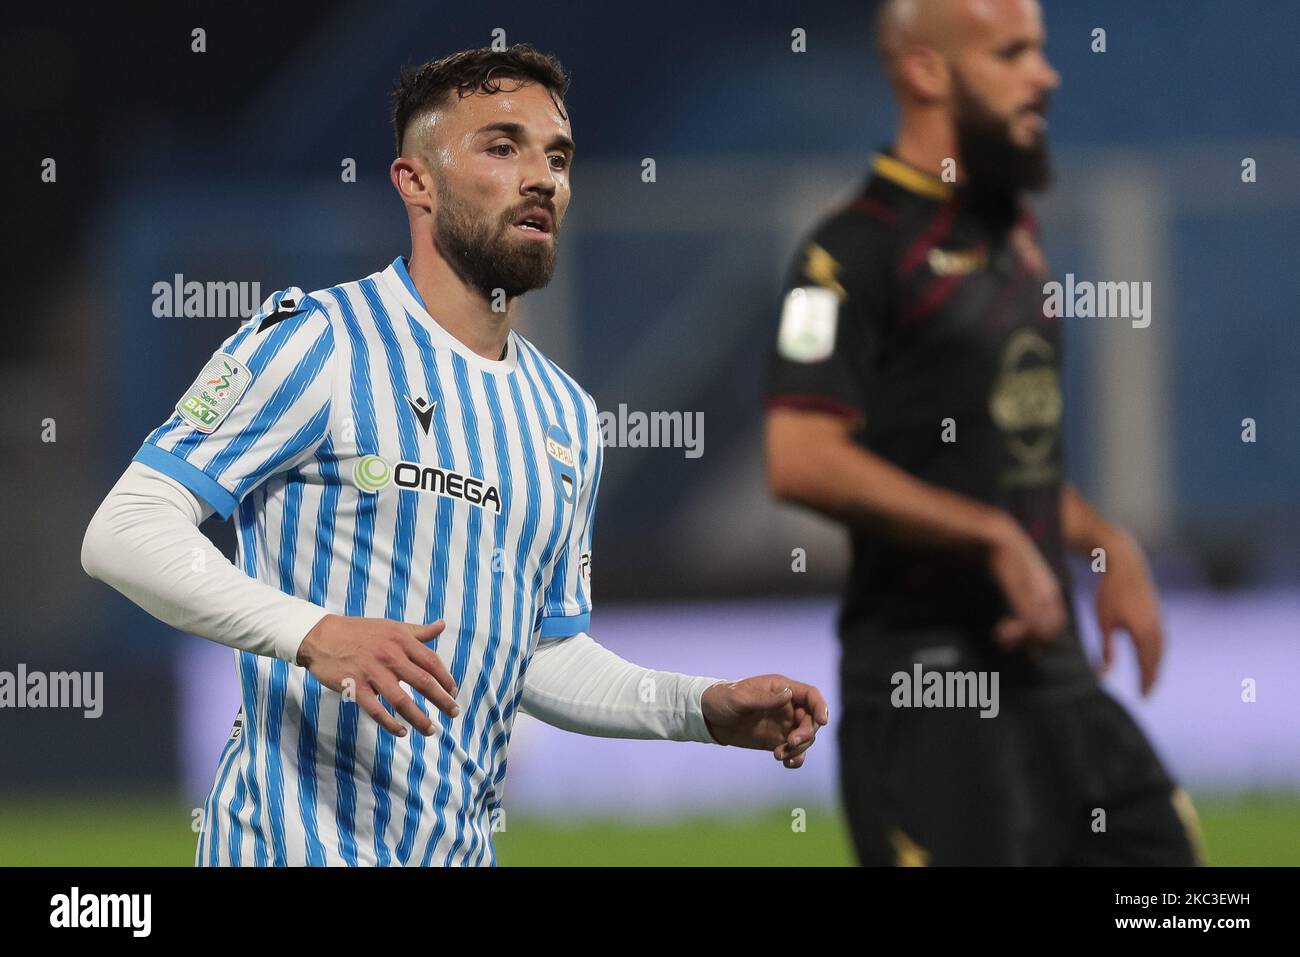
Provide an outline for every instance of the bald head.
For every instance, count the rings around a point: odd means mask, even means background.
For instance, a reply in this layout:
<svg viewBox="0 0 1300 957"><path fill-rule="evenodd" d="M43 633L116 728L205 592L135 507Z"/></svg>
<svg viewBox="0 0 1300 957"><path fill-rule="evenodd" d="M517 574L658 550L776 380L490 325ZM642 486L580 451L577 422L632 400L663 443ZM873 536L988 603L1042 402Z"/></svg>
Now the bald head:
<svg viewBox="0 0 1300 957"><path fill-rule="evenodd" d="M887 72L893 73L894 64L904 48L910 45L926 46L943 52L950 52L956 43L957 21L956 10L961 0L883 0L876 22L876 44Z"/></svg>
<svg viewBox="0 0 1300 957"><path fill-rule="evenodd" d="M993 41L999 32L1029 24L1041 26L1041 16L1037 0L883 0L876 22L876 43L884 67L892 82L898 83L901 59L908 50L927 49L952 62L969 46Z"/></svg>

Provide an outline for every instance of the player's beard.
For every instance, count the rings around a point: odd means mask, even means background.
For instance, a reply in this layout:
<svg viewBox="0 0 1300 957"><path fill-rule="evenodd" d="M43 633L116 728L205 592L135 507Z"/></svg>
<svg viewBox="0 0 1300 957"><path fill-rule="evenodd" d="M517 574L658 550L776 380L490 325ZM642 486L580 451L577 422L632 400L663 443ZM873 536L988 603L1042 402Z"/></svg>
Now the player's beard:
<svg viewBox="0 0 1300 957"><path fill-rule="evenodd" d="M953 74L956 104L956 120L958 147L967 179L974 191L1012 197L1022 191L1038 192L1050 185L1052 174L1049 149L1045 135L1040 135L1034 145L1024 148L1012 141L1009 122L991 112L958 75Z"/></svg>
<svg viewBox="0 0 1300 957"><path fill-rule="evenodd" d="M558 220L551 206L552 217L551 238L549 242L527 240L512 236L513 223L524 210L537 207L536 201L522 203L493 220L459 199L450 189L444 177L438 176L438 200L434 232L435 247L461 280L490 299L499 288L508 299L547 285L554 271L558 238Z"/></svg>

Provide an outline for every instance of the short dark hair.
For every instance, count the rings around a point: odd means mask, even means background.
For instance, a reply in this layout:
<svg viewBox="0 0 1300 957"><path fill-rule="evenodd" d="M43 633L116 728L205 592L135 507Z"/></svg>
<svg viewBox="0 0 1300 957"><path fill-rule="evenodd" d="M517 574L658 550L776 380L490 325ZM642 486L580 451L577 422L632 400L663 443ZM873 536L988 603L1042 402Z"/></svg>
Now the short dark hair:
<svg viewBox="0 0 1300 957"><path fill-rule="evenodd" d="M402 154L406 130L412 120L443 105L453 91L461 98L476 92L492 94L500 92L502 79L539 83L547 89L559 105L569 85L569 77L556 57L537 50L529 44L515 44L503 50L485 47L461 51L415 68L404 68L393 92L392 120L398 156Z"/></svg>

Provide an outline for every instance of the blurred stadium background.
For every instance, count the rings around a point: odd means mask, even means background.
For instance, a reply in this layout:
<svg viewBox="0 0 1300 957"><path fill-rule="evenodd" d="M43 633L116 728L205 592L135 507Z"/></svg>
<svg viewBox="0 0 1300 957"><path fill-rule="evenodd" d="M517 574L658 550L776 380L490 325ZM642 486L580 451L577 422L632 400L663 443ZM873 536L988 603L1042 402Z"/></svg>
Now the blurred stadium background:
<svg viewBox="0 0 1300 957"><path fill-rule="evenodd" d="M93 721L67 711L0 710L0 863L189 863L195 839L191 823L238 705L229 650L172 632L81 571L78 554L86 521L134 451L236 320L154 317L152 285L172 278L314 288L371 273L407 251L404 215L388 184L387 92L400 66L491 41L493 29L557 54L575 77L568 102L579 147L572 205L553 286L523 300L523 330L588 387L603 410L703 412L704 455L689 459L681 449L619 448L608 452L597 524L593 634L626 657L659 668L727 676L784 670L837 695L834 595L847 553L836 528L772 503L761 484L759 383L782 272L801 232L863 179L869 153L888 141L895 113L870 49L870 5L846 2L607 5L594 10L503 0L483 9L437 2L386 5L317 1L124 14L106 7L11 10L0 30L8 244L0 433L6 552L0 670L104 671L104 715ZM1300 143L1294 46L1300 7L1269 2L1045 0L1051 57L1065 79L1051 112L1058 185L1039 205L1053 276L1153 282L1154 316L1147 330L1108 320L1066 320L1068 470L1085 492L1140 533L1164 589L1170 651L1154 697L1139 702L1128 656L1108 680L1198 801L1212 864L1300 864L1300 335L1299 331ZM844 864L852 860L836 807L833 724L797 774L761 754L677 744L579 739L520 716L511 750L502 863ZM39 181L44 157L57 160L57 183ZM1258 442L1240 441L1244 417L1257 420ZM807 549L807 572L791 573L794 547ZM206 30L207 53L190 52L193 28ZM807 53L790 52L795 27L807 30ZM1241 182L1243 158L1257 161L1258 182ZM1107 53L1090 51L1095 27L1107 30ZM57 421L57 442L41 442L43 419ZM791 813L806 810L807 833L792 833ZM229 527L205 529L233 553ZM656 182L641 181L643 159L655 159ZM340 178L345 159L356 160L356 183ZM1241 701L1246 678L1257 682L1257 701ZM1079 603L1089 624L1086 569Z"/></svg>

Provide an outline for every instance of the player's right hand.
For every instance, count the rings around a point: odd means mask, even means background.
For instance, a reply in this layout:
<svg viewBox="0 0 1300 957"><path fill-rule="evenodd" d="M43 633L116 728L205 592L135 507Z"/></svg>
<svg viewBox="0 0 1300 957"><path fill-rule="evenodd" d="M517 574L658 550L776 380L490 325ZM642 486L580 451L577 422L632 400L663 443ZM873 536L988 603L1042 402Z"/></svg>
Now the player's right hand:
<svg viewBox="0 0 1300 957"><path fill-rule="evenodd" d="M448 715L455 718L460 710L455 700L458 687L440 657L423 643L434 640L446 627L443 620L420 626L386 619L328 615L321 619L300 644L296 663L308 669L322 684L340 694L354 694L356 703L384 728L397 736L404 736L407 728L383 706L383 699L414 728L427 736L434 733L436 724L398 683L403 681Z"/></svg>
<svg viewBox="0 0 1300 957"><path fill-rule="evenodd" d="M1057 638L1065 628L1068 620L1067 610L1058 581L1034 542L1015 520L1009 517L1001 524L991 543L989 556L990 570L1000 588L1011 612L997 623L994 634L999 646L1008 650L1027 644L1048 642Z"/></svg>

